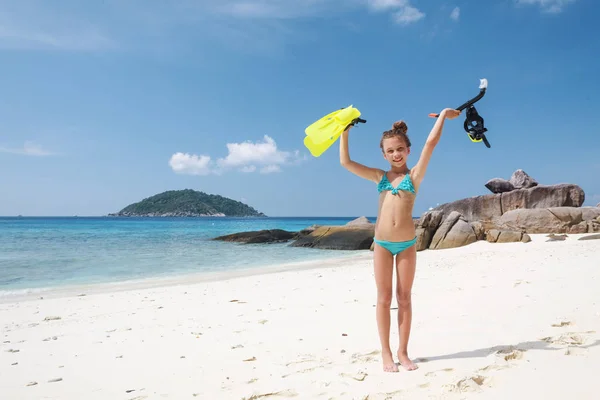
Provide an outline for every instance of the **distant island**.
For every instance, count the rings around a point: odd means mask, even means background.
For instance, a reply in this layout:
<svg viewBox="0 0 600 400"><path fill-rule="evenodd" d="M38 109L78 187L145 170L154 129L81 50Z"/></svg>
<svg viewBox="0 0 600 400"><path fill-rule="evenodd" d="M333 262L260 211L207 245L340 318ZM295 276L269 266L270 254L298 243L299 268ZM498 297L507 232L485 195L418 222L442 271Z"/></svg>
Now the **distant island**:
<svg viewBox="0 0 600 400"><path fill-rule="evenodd" d="M160 193L129 205L118 212L108 214L108 216L139 217L198 217L217 216L224 217L228 216L241 217L265 217L266 215L243 203L219 195L215 195L189 189L182 190L173 190Z"/></svg>

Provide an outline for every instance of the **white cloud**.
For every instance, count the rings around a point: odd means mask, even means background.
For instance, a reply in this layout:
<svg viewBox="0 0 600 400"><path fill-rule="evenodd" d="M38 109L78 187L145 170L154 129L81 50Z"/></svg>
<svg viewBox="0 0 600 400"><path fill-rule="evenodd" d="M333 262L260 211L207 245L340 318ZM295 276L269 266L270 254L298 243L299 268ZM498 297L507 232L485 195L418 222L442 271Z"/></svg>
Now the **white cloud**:
<svg viewBox="0 0 600 400"><path fill-rule="evenodd" d="M256 170L256 166L252 165L248 166L245 166L240 169L241 172L248 173L254 172Z"/></svg>
<svg viewBox="0 0 600 400"><path fill-rule="evenodd" d="M169 164L174 172L194 175L208 175L212 172L210 166L211 159L209 156L201 155L192 155L187 153L177 152L170 157Z"/></svg>
<svg viewBox="0 0 600 400"><path fill-rule="evenodd" d="M518 4L531 5L538 5L544 12L551 13L558 13L562 12L564 8L569 4L573 3L577 0L516 0Z"/></svg>
<svg viewBox="0 0 600 400"><path fill-rule="evenodd" d="M279 172L281 171L281 169L279 165L268 165L264 167L259 171L263 174L265 174Z"/></svg>
<svg viewBox="0 0 600 400"><path fill-rule="evenodd" d="M394 21L402 25L407 25L418 21L425 17L425 13L412 5L409 0L366 0L369 8L375 11L388 11L393 12L392 16Z"/></svg>
<svg viewBox="0 0 600 400"><path fill-rule="evenodd" d="M254 163L265 164L277 164L284 163L290 157L290 153L278 150L275 141L266 134L262 143L253 143L249 141L238 143L229 143L226 145L229 152L228 156L223 159L216 160L220 167L233 167L250 165Z"/></svg>
<svg viewBox="0 0 600 400"><path fill-rule="evenodd" d="M241 172L246 173L251 173L257 171L264 174L268 173L281 172L281 165L289 165L298 163L303 160L299 155L299 151L291 152L279 150L275 141L266 134L263 141L254 143L249 141L238 143L227 143L228 155L213 161L211 157L207 155L194 155L179 152L172 155L169 164L174 172L183 174L200 175L219 174L230 169L236 169Z"/></svg>
<svg viewBox="0 0 600 400"><path fill-rule="evenodd" d="M411 6L405 6L395 13L394 14L394 20L400 24L405 25L418 21L425 17L425 14L416 8Z"/></svg>
<svg viewBox="0 0 600 400"><path fill-rule="evenodd" d="M452 11L450 15L450 18L455 21L458 21L460 16L460 9L459 7L455 7Z"/></svg>
<svg viewBox="0 0 600 400"><path fill-rule="evenodd" d="M56 153L43 149L42 146L35 143L31 141L26 141L22 148L12 148L0 147L0 152L31 156L45 156L56 155Z"/></svg>
<svg viewBox="0 0 600 400"><path fill-rule="evenodd" d="M408 5L409 1L407 0L367 0L369 7L375 10L387 10L399 8Z"/></svg>

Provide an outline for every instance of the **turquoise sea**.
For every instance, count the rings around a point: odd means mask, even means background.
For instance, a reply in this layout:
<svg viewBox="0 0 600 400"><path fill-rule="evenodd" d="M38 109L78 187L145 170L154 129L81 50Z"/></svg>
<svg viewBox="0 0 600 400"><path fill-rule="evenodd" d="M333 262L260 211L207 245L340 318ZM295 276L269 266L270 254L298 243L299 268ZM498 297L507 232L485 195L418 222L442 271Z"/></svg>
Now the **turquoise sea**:
<svg viewBox="0 0 600 400"><path fill-rule="evenodd" d="M69 285L96 283L107 283L219 271L227 271L311 260L349 256L357 253L349 251L325 250L289 247L288 243L247 245L210 240L215 237L236 232L278 228L291 231L299 231L314 224L323 225L343 225L357 217L339 218L302 218L298 217L278 218L231 218L227 217L183 218L58 217L0 217L0 296L20 292L26 289L57 288Z"/></svg>

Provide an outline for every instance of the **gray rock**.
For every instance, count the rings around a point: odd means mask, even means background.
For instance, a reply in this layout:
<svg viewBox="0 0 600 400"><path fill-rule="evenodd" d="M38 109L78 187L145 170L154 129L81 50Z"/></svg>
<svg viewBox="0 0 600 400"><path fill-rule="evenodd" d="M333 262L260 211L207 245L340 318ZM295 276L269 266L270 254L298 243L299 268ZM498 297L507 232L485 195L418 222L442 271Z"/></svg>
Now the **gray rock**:
<svg viewBox="0 0 600 400"><path fill-rule="evenodd" d="M347 223L346 226L363 226L365 225L370 226L374 225L373 223L369 221L366 217L362 216L363 217L360 217Z"/></svg>
<svg viewBox="0 0 600 400"><path fill-rule="evenodd" d="M273 229L271 230L249 231L220 236L213 239L213 240L229 242L235 242L248 244L265 243L286 242L293 239L298 236L295 232L291 232L279 229Z"/></svg>
<svg viewBox="0 0 600 400"><path fill-rule="evenodd" d="M517 189L524 188L530 188L538 185L537 181L529 176L526 172L521 169L517 169L512 175L509 182Z"/></svg>
<svg viewBox="0 0 600 400"><path fill-rule="evenodd" d="M515 189L514 185L511 182L501 178L493 178L488 181L484 186L489 189L493 193L500 193L509 192Z"/></svg>
<svg viewBox="0 0 600 400"><path fill-rule="evenodd" d="M585 199L585 195L580 186L572 184L559 184L547 186L538 185L527 189L518 189L508 192L476 196L462 199L452 202L443 204L428 212L441 211L443 220L453 211L459 212L468 222L479 221L485 223L498 218L508 211L519 209L540 209L554 207L581 207Z"/></svg>
<svg viewBox="0 0 600 400"><path fill-rule="evenodd" d="M595 232L599 224L591 221L600 215L600 209L589 207L582 208L570 207L554 207L543 209L518 209L509 211L505 213L499 218L494 221L495 228L502 230L511 230L524 231L528 233L575 233ZM585 232L582 231L584 226L586 227Z"/></svg>
<svg viewBox="0 0 600 400"><path fill-rule="evenodd" d="M477 238L473 228L464 218L459 212L452 211L437 230L434 235L431 242L430 249L444 249L464 246L476 242Z"/></svg>
<svg viewBox="0 0 600 400"><path fill-rule="evenodd" d="M421 218L415 222L415 226L417 239L416 246L416 250L419 251L429 248L432 239L434 234L441 222L443 213L440 211L435 211L433 212L427 213Z"/></svg>
<svg viewBox="0 0 600 400"><path fill-rule="evenodd" d="M524 238L525 234L519 231L501 231L496 229L492 229L487 232L486 237L486 241L493 243L504 243L523 242L521 241L527 242L532 241L528 234L526 238Z"/></svg>
<svg viewBox="0 0 600 400"><path fill-rule="evenodd" d="M369 250L373 244L374 230L374 224L369 225L349 226L321 226L306 235L299 237L289 245L292 247L305 247L335 250Z"/></svg>

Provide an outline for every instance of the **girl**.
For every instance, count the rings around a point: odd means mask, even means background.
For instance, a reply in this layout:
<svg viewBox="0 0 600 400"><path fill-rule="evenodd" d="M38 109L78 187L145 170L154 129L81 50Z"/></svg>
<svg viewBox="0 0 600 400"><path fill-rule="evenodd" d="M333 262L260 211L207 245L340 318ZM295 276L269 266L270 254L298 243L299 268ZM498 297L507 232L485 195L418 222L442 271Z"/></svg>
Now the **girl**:
<svg viewBox="0 0 600 400"><path fill-rule="evenodd" d="M379 169L368 167L350 159L348 148L348 135L352 125L342 133L340 143L340 161L342 166L358 176L376 182L379 195L378 217L375 225L374 250L374 271L377 290L376 317L382 352L383 370L387 372L398 372L398 368L394 361L389 342L390 330L390 309L392 298L392 284L394 260L395 259L397 280L396 297L398 305L399 349L397 353L400 365L409 371L418 368L408 357L407 350L412 318L411 293L416 267L416 236L413 218L413 209L415 198L425 174L432 152L440 139L445 120L457 118L461 112L447 107L440 114L427 139L418 161L411 170L406 166L407 158L410 153L411 143L407 135L407 125L404 121L394 122L392 130L384 131L380 144L384 158L391 164L388 172Z"/></svg>

